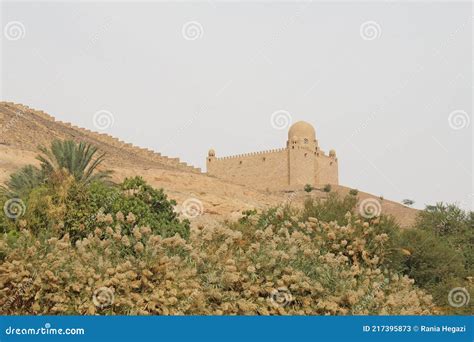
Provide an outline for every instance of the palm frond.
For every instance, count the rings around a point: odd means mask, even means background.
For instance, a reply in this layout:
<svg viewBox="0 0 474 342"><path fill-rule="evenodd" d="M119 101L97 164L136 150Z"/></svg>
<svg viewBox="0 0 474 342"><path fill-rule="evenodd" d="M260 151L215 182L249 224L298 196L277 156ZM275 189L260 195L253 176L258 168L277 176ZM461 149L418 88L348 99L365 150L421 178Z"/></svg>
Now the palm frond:
<svg viewBox="0 0 474 342"><path fill-rule="evenodd" d="M27 165L11 175L10 174L10 179L6 183L6 187L10 195L14 195L23 196L28 194L33 189L38 186L44 182L45 178L43 171L32 165Z"/></svg>
<svg viewBox="0 0 474 342"><path fill-rule="evenodd" d="M42 169L46 174L50 174L55 171L61 170L65 170L74 177L77 181L89 183L95 180L104 180L110 177L110 171L97 171L98 166L104 161L105 153L95 157L98 151L98 148L88 143L83 142L77 143L71 140L64 141L56 140L52 142L50 149L40 147L41 155L37 157L41 164Z"/></svg>

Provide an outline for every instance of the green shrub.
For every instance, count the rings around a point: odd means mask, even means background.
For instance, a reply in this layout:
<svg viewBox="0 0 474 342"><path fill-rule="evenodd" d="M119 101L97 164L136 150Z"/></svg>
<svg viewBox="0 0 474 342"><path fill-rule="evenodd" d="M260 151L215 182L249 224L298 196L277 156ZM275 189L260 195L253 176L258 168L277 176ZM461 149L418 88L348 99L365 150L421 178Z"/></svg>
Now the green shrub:
<svg viewBox="0 0 474 342"><path fill-rule="evenodd" d="M412 229L406 229L401 232L400 236L399 245L404 253L404 259L402 263L402 272L415 280L415 284L426 290L433 295L434 301L450 313L462 313L464 308L458 309L450 306L448 302L448 295L450 290L455 287L463 287L466 283L464 278L468 275L465 265L466 260L461 252L454 249L448 240L441 238L433 232L428 230Z"/></svg>
<svg viewBox="0 0 474 342"><path fill-rule="evenodd" d="M401 232L400 241L400 247L408 252L404 262L405 273L412 277L421 286L431 286L453 277L461 277L465 276L464 261L462 254L453 249L446 240L441 239L432 232L415 229L407 229Z"/></svg>
<svg viewBox="0 0 474 342"><path fill-rule="evenodd" d="M345 196L342 200L337 193L331 193L327 199L319 199L315 200L311 199L306 200L304 204L304 209L302 213L303 220L309 217L314 217L325 222L335 221L339 224L347 224L348 222L346 215L348 212L352 212L357 202L356 198L352 196Z"/></svg>
<svg viewBox="0 0 474 342"><path fill-rule="evenodd" d="M140 177L126 178L120 186L120 192L111 206L111 210L115 215L119 212L125 213L132 212L136 217L136 223L139 225L147 225L152 229L153 233L166 237L174 236L177 232L183 238L189 238L189 220L180 221L173 209L176 204L175 200L168 200L162 189L156 189L149 185Z"/></svg>
<svg viewBox="0 0 474 342"><path fill-rule="evenodd" d="M437 304L450 309L449 313L467 313L470 307L466 306L455 309L447 303L448 292L454 288L458 287L472 288L466 281L467 276L472 276L474 269L474 213L464 211L456 205L452 204L437 203L436 205L427 206L425 210L421 211L418 216L415 225L420 233L432 237L427 240L433 244L425 243L423 250L423 260L428 259L421 268L418 264L412 271L416 277L422 277L423 286L432 292ZM440 282L429 281L430 277Z"/></svg>
<svg viewBox="0 0 474 342"><path fill-rule="evenodd" d="M184 238L189 238L189 220L180 221L172 208L176 203L172 200L168 200L163 191L155 189L149 185L140 177L131 178L118 185L113 185L100 182L94 182L89 185L77 181L71 176L66 173L60 173L51 178L49 182L33 189L25 201L27 209L24 216L19 220L10 220L3 215L1 221L6 221L18 227L24 220L36 236L45 231L49 231L60 237L68 233L72 241L86 237L98 227L97 219L101 226L112 226L118 222L124 222L122 234L130 235L134 225L149 226L154 233L167 237L177 234Z"/></svg>
<svg viewBox="0 0 474 342"><path fill-rule="evenodd" d="M313 190L313 186L309 184L306 184L304 187L304 191L308 193L312 191Z"/></svg>
<svg viewBox="0 0 474 342"><path fill-rule="evenodd" d="M371 222L371 230L373 230L373 233L378 235L385 234L389 237L387 241L384 245L385 258L383 262L383 266L395 272L401 273L404 269L403 265L404 259L403 251L400 246L400 235L401 229L393 216L382 215L374 220L367 220Z"/></svg>
<svg viewBox="0 0 474 342"><path fill-rule="evenodd" d="M331 192L332 187L331 184L326 184L323 189L324 192Z"/></svg>
<svg viewBox="0 0 474 342"><path fill-rule="evenodd" d="M358 190L356 189L351 189L349 192L349 194L353 196L357 196L358 194Z"/></svg>
<svg viewBox="0 0 474 342"><path fill-rule="evenodd" d="M0 233L4 234L6 233L12 229L14 229L15 225L14 222L5 215L4 211L4 207L6 203L9 198L7 197L6 193L0 192Z"/></svg>
<svg viewBox="0 0 474 342"><path fill-rule="evenodd" d="M415 227L426 231L430 231L437 235L441 239L449 241L453 248L463 253L466 264L466 269L472 273L474 266L474 213L464 211L456 205L452 204L437 203L435 206L427 206L425 210L420 212L415 223Z"/></svg>
<svg viewBox="0 0 474 342"><path fill-rule="evenodd" d="M416 223L416 227L426 230L430 230L442 236L451 236L463 234L472 227L472 215L470 215L454 204L445 204L441 202L433 206L427 206L425 210L418 215Z"/></svg>

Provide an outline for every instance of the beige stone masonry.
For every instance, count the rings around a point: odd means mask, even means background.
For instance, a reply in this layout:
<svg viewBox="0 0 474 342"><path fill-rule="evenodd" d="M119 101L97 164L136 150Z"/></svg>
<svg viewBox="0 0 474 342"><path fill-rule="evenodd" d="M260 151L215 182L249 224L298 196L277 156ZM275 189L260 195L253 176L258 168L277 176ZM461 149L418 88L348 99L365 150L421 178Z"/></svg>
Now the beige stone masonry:
<svg viewBox="0 0 474 342"><path fill-rule="evenodd" d="M282 189L309 184L315 186L327 184L339 185L338 174L338 162L334 149L327 155L319 148L314 129L310 124L300 121L291 126L288 133L287 147L278 149L221 157L217 157L214 150L209 150L206 162L208 174L220 178L240 184L263 189Z"/></svg>

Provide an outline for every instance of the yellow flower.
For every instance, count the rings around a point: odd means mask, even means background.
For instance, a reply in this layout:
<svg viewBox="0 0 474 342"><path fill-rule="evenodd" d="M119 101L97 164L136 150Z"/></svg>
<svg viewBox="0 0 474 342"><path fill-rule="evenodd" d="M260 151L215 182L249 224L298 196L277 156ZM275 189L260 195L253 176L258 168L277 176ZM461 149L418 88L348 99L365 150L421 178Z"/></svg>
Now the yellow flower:
<svg viewBox="0 0 474 342"><path fill-rule="evenodd" d="M142 235L139 228L136 225L133 229L133 237L134 235L135 239L140 240L142 237Z"/></svg>
<svg viewBox="0 0 474 342"><path fill-rule="evenodd" d="M147 226L144 226L140 228L140 232L144 235L147 235L152 233L152 232L151 228Z"/></svg>
<svg viewBox="0 0 474 342"><path fill-rule="evenodd" d="M130 242L128 236L123 236L121 239L122 244L127 247L130 246Z"/></svg>
<svg viewBox="0 0 474 342"><path fill-rule="evenodd" d="M134 223L136 219L135 215L131 212L129 212L126 218L126 221L129 223Z"/></svg>
<svg viewBox="0 0 474 342"><path fill-rule="evenodd" d="M137 242L134 247L134 250L139 253L142 253L144 250L144 246L141 242Z"/></svg>
<svg viewBox="0 0 474 342"><path fill-rule="evenodd" d="M118 213L117 211L116 217L117 221L122 222L126 221L125 220L125 217L123 213L120 210Z"/></svg>

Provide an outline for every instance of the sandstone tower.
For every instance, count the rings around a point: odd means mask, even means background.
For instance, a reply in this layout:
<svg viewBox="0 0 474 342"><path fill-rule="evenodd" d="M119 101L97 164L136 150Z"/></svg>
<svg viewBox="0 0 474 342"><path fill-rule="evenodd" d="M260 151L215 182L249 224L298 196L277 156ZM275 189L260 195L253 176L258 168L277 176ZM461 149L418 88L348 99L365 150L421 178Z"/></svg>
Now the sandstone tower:
<svg viewBox="0 0 474 342"><path fill-rule="evenodd" d="M301 188L306 184L317 186L328 184L338 184L338 162L335 151L331 150L328 155L320 149L313 126L306 122L300 121L291 126L288 132L288 140L285 148L226 157L217 158L214 150L210 149L206 161L208 174L220 178L244 185L262 189L274 189Z"/></svg>

